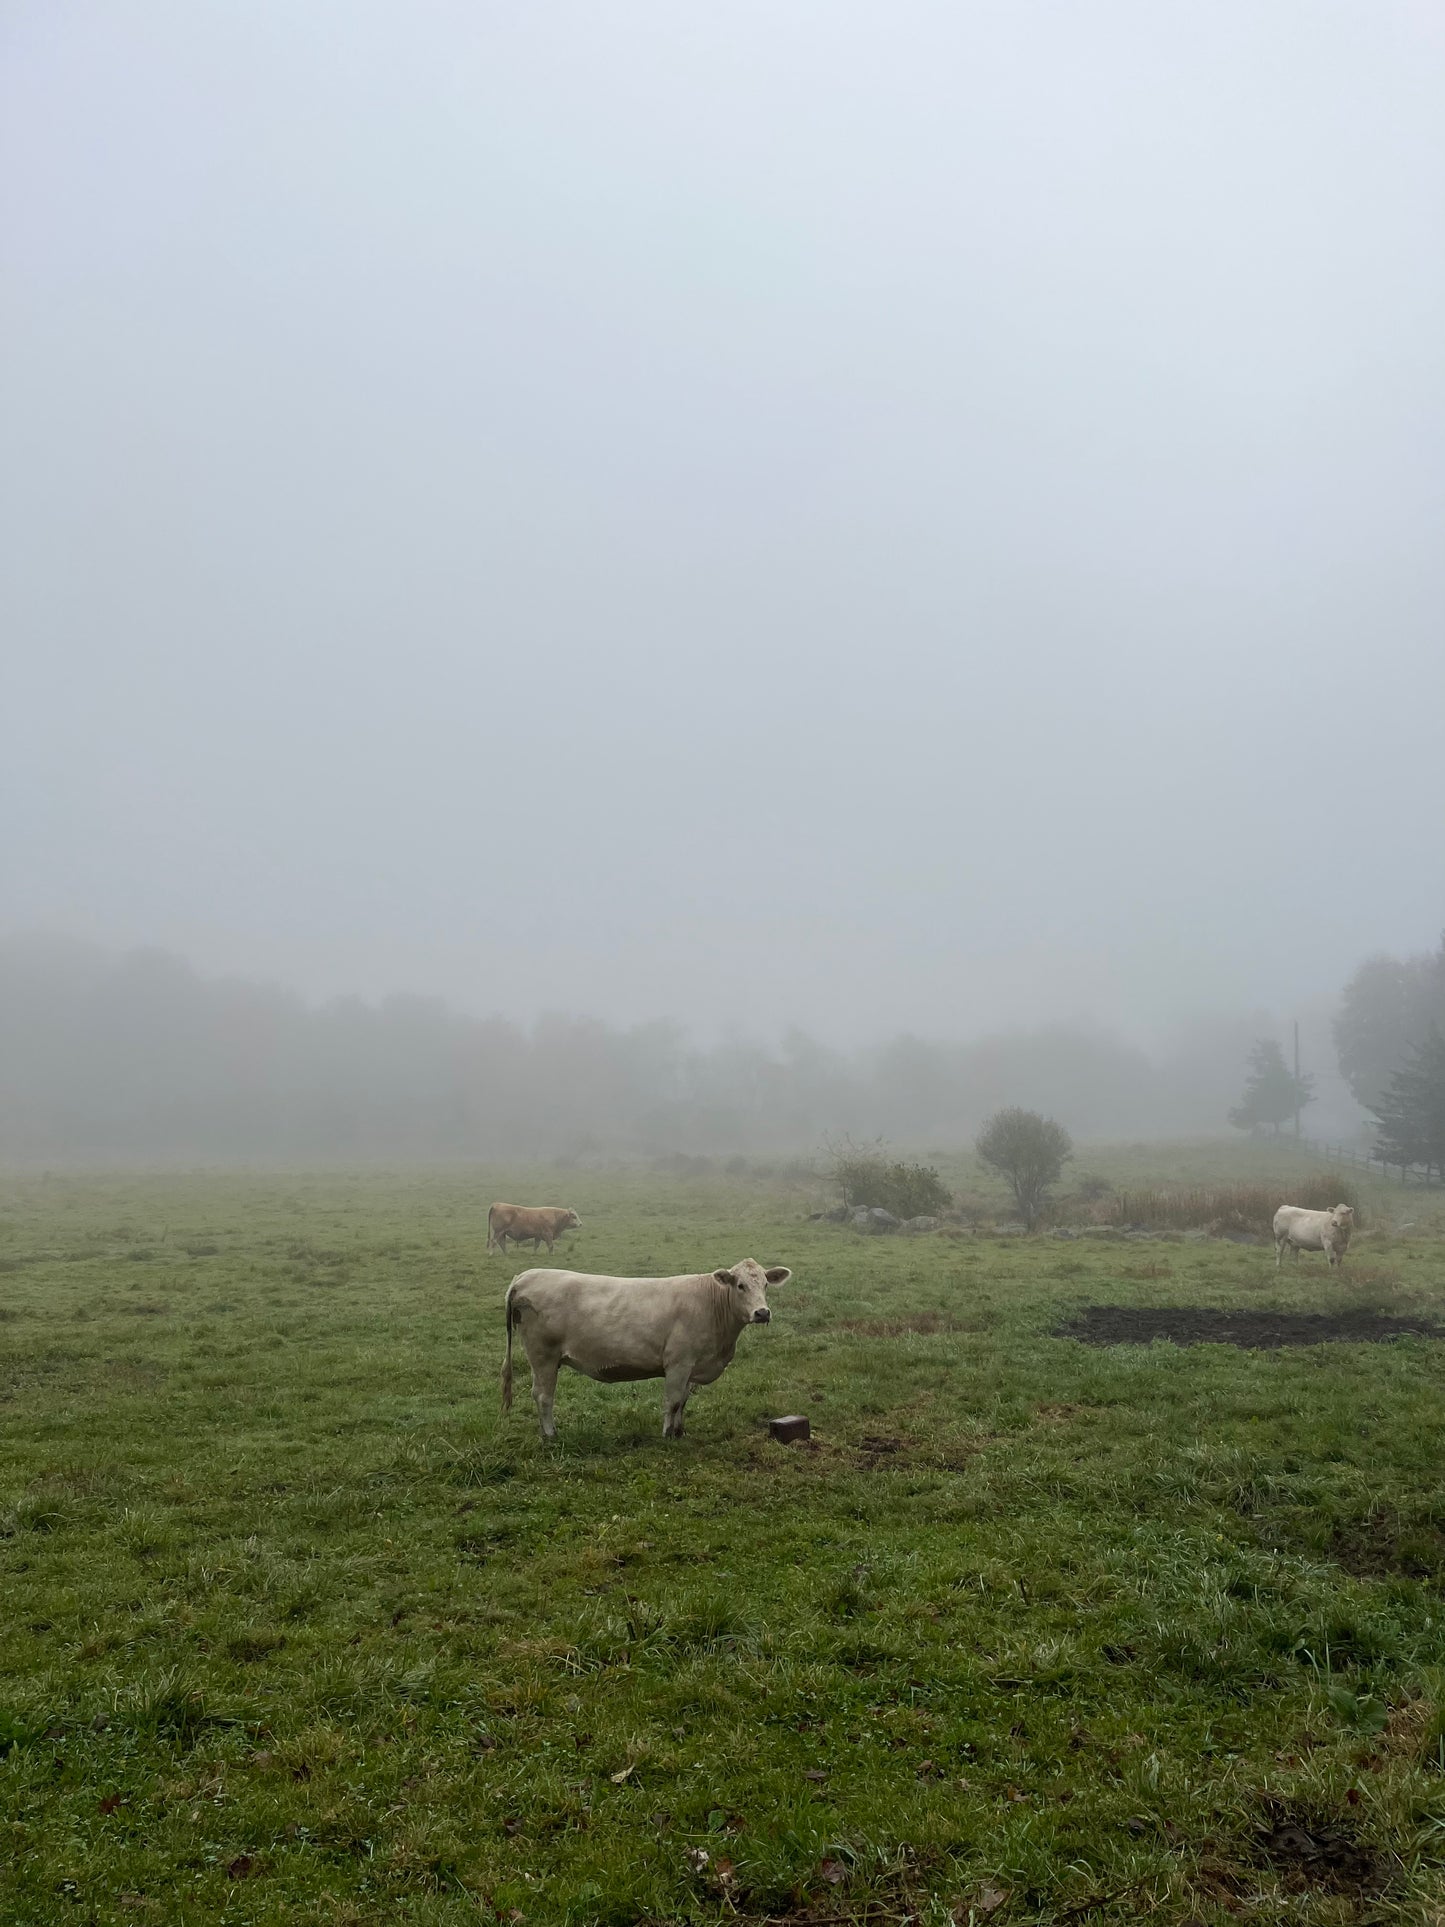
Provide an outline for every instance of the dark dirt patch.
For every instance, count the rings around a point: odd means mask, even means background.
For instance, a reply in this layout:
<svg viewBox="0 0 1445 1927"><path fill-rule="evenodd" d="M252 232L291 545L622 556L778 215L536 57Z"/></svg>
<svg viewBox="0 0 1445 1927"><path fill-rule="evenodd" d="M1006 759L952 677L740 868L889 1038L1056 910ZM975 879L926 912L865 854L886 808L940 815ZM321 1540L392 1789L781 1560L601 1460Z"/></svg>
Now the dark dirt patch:
<svg viewBox="0 0 1445 1927"><path fill-rule="evenodd" d="M1286 1886L1294 1891L1321 1889L1358 1895L1375 1889L1379 1884L1375 1855L1360 1841L1352 1826L1342 1818L1315 1815L1282 1803L1270 1803L1255 1841L1257 1859L1281 1876Z"/></svg>
<svg viewBox="0 0 1445 1927"><path fill-rule="evenodd" d="M1445 1328L1425 1318L1358 1311L1335 1313L1299 1313L1280 1310L1227 1310L1191 1307L1135 1307L1096 1305L1084 1308L1073 1320L1056 1328L1051 1335L1100 1346L1143 1344L1164 1340L1183 1346L1206 1343L1228 1344L1241 1349L1272 1349L1334 1342L1379 1343L1404 1337L1445 1338Z"/></svg>
<svg viewBox="0 0 1445 1927"><path fill-rule="evenodd" d="M906 1449L907 1441L897 1436L863 1436L859 1441L856 1455L858 1464L864 1469L875 1469L889 1462Z"/></svg>
<svg viewBox="0 0 1445 1927"><path fill-rule="evenodd" d="M1259 1523L1260 1536L1266 1542L1330 1560L1355 1578L1375 1579L1401 1576L1424 1581L1438 1581L1445 1572L1445 1532L1434 1515L1409 1519L1386 1507L1359 1518L1331 1517L1315 1505L1263 1518Z"/></svg>

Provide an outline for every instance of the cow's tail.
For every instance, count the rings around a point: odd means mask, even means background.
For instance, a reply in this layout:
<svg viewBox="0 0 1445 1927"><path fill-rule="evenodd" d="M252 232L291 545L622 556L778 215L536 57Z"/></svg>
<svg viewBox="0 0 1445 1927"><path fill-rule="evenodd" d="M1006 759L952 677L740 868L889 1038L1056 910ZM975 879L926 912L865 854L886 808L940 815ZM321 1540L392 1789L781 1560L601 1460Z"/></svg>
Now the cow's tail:
<svg viewBox="0 0 1445 1927"><path fill-rule="evenodd" d="M495 1206L491 1206L488 1210L486 1251L491 1254L495 1249L494 1229L493 1229Z"/></svg>
<svg viewBox="0 0 1445 1927"><path fill-rule="evenodd" d="M505 1358L501 1378L501 1388L502 1406L504 1413L509 1412L512 1404L513 1382L512 1355L515 1314L513 1303L514 1280L507 1290L505 1302L506 1344Z"/></svg>

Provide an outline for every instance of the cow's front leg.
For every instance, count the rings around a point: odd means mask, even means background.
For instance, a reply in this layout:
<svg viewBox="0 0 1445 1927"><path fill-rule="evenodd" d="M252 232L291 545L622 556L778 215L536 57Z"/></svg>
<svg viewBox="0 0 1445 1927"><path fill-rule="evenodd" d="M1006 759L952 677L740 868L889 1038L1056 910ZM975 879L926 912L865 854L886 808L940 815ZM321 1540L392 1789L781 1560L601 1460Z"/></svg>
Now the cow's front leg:
<svg viewBox="0 0 1445 1927"><path fill-rule="evenodd" d="M684 1412L691 1388L691 1363L669 1367L665 1375L665 1408L663 1434L664 1438L682 1436L684 1425Z"/></svg>
<svg viewBox="0 0 1445 1927"><path fill-rule="evenodd" d="M532 1363L532 1391L538 1414L541 1435L544 1440L555 1439L556 1433L553 1412L555 1393L561 1359L552 1359Z"/></svg>

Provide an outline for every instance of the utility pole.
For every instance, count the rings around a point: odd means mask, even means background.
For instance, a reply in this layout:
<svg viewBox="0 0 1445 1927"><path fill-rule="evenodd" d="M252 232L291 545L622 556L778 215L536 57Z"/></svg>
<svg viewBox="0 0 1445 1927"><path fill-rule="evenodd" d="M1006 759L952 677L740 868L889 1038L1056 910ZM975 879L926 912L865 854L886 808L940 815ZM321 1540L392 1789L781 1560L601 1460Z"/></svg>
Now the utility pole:
<svg viewBox="0 0 1445 1927"><path fill-rule="evenodd" d="M1300 1081L1300 1062L1299 1023L1296 1019L1293 1024L1294 1070L1296 1104L1294 1114L1294 1133L1297 1141L1301 1134L1299 1095Z"/></svg>

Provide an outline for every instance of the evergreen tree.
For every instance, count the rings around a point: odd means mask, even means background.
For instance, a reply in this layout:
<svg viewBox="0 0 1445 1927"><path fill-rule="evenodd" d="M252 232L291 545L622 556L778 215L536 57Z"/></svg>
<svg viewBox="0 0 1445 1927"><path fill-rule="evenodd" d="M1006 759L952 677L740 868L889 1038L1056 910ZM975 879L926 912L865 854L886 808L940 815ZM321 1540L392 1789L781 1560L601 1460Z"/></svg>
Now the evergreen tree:
<svg viewBox="0 0 1445 1927"><path fill-rule="evenodd" d="M1334 1031L1340 1069L1360 1105L1372 1111L1388 1089L1392 1072L1406 1061L1410 1048L1426 1039L1432 1024L1445 1025L1445 940L1434 952L1402 958L1379 954L1362 962L1345 987Z"/></svg>
<svg viewBox="0 0 1445 1927"><path fill-rule="evenodd" d="M1375 1153L1387 1162L1404 1166L1415 1164L1445 1172L1445 1035L1433 1024L1425 1039L1412 1047L1408 1061L1391 1075L1386 1091L1371 1107L1379 1123Z"/></svg>
<svg viewBox="0 0 1445 1927"><path fill-rule="evenodd" d="M1240 1105L1228 1112L1229 1121L1239 1129L1252 1130L1262 1125L1272 1126L1277 1136L1281 1126L1295 1116L1297 1111L1313 1100L1313 1078L1308 1075L1296 1078L1287 1066L1280 1046L1274 1039L1257 1039L1248 1055L1248 1077Z"/></svg>

